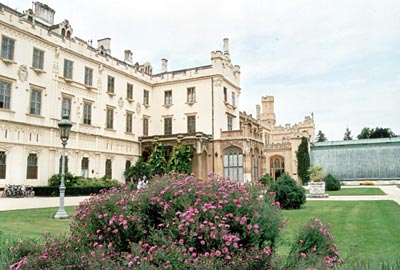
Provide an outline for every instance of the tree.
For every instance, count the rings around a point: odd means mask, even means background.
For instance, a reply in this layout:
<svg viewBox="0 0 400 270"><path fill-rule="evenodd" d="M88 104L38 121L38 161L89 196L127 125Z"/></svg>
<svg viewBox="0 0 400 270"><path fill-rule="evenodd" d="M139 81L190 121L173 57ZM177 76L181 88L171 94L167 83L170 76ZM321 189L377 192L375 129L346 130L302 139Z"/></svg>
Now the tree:
<svg viewBox="0 0 400 270"><path fill-rule="evenodd" d="M173 171L178 173L191 174L192 149L190 145L183 145L181 146L175 146L173 151L172 156L168 163L168 172Z"/></svg>
<svg viewBox="0 0 400 270"><path fill-rule="evenodd" d="M309 177L308 170L310 167L310 157L308 147L308 141L306 137L302 137L302 141L299 146L296 155L298 163L298 167L297 169L298 175L301 179L303 182L303 184L305 184L309 181Z"/></svg>
<svg viewBox="0 0 400 270"><path fill-rule="evenodd" d="M345 131L343 140L352 140L353 139L351 135L351 130L350 132L349 128L346 128L346 131Z"/></svg>
<svg viewBox="0 0 400 270"><path fill-rule="evenodd" d="M327 141L327 138L326 138L324 133L320 130L319 130L317 135L316 137L316 141L318 142L322 142Z"/></svg>
<svg viewBox="0 0 400 270"><path fill-rule="evenodd" d="M158 175L162 175L167 172L166 171L166 166L167 164L165 156L166 152L165 146L161 143L155 143L154 145L155 147L147 162L150 168L151 172L151 176Z"/></svg>
<svg viewBox="0 0 400 270"><path fill-rule="evenodd" d="M375 129L371 129L367 127L365 127L360 131L362 132L358 135L357 136L358 139L362 139L381 138L387 138L396 137L396 136L393 131L389 128L382 128L376 127Z"/></svg>
<svg viewBox="0 0 400 270"><path fill-rule="evenodd" d="M144 176L149 177L151 177L151 170L147 163L146 163L142 157L138 159L134 166L132 166L125 171L124 174L125 178L128 179L132 179L136 182Z"/></svg>
<svg viewBox="0 0 400 270"><path fill-rule="evenodd" d="M396 137L396 136L393 131L392 132L390 128L382 128L376 127L376 128L372 130L370 138L389 138Z"/></svg>

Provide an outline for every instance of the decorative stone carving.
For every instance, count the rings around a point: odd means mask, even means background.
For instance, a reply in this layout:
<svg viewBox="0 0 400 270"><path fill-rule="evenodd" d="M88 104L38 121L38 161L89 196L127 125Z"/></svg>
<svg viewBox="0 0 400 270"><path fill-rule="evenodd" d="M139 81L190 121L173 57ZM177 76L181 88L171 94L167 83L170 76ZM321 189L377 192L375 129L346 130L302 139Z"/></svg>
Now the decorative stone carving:
<svg viewBox="0 0 400 270"><path fill-rule="evenodd" d="M25 82L26 81L28 77L28 73L27 66L25 65L20 65L18 70L18 74L17 74L19 79L21 82Z"/></svg>
<svg viewBox="0 0 400 270"><path fill-rule="evenodd" d="M138 102L137 101L136 108L136 112L139 114L141 111L141 104Z"/></svg>
<svg viewBox="0 0 400 270"><path fill-rule="evenodd" d="M120 97L118 101L118 105L121 110L124 105L124 102L122 97Z"/></svg>

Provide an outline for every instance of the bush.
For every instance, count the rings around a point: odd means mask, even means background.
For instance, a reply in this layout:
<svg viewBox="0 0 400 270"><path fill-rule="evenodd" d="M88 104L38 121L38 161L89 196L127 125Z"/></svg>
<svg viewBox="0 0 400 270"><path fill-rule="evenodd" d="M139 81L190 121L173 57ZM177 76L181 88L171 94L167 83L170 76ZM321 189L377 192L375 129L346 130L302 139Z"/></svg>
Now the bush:
<svg viewBox="0 0 400 270"><path fill-rule="evenodd" d="M70 173L65 173L64 178L64 183L67 188L76 187L104 187L102 188L116 186L118 185L118 181L114 179L110 179L106 177L98 178L85 178L77 176L75 176ZM54 174L49 180L49 186L52 187L59 187L61 182L61 174Z"/></svg>
<svg viewBox="0 0 400 270"><path fill-rule="evenodd" d="M270 186L274 181L274 180L269 174L265 174L258 180L265 186Z"/></svg>
<svg viewBox="0 0 400 270"><path fill-rule="evenodd" d="M145 162L143 158L139 158L136 162L134 166L132 166L125 171L124 174L125 178L128 180L133 179L134 183L136 182L137 183L139 179L142 179L144 175L145 176L149 178L151 177L151 170L149 165Z"/></svg>
<svg viewBox="0 0 400 270"><path fill-rule="evenodd" d="M114 188L88 200L78 206L71 228L71 236L62 244L56 239L49 239L43 244L41 252L25 256L13 269L53 269L127 269L131 268L148 270L164 268L173 269L260 269L272 264L271 260L276 241L283 224L278 206L274 201L273 195L265 194L261 197L261 189L257 187L247 187L237 182L223 180L212 176L208 181L199 181L190 176L182 176L174 174L168 178L154 179L147 189L129 192L127 186ZM62 256L55 254L54 250L58 251Z"/></svg>
<svg viewBox="0 0 400 270"><path fill-rule="evenodd" d="M77 181L78 177L75 176L68 172L64 174L64 183L66 187L71 187L75 185ZM59 187L61 182L61 174L54 174L49 180L49 186L54 187Z"/></svg>
<svg viewBox="0 0 400 270"><path fill-rule="evenodd" d="M276 200L280 203L280 206L284 209L299 209L306 201L305 191L303 187L297 185L296 181L286 174L284 174L277 179L277 181L272 184L270 190L271 192L275 192L276 196Z"/></svg>
<svg viewBox="0 0 400 270"><path fill-rule="evenodd" d="M340 181L332 175L330 174L329 174L324 178L325 184L325 189L328 191L333 191L340 190L341 188Z"/></svg>
<svg viewBox="0 0 400 270"><path fill-rule="evenodd" d="M324 224L321 220L314 218L309 221L307 225L301 229L289 254L287 266L290 269L306 269L308 267L314 267L317 269L332 269L344 262L339 255L337 246L333 243L333 237L329 231L329 225Z"/></svg>
<svg viewBox="0 0 400 270"><path fill-rule="evenodd" d="M110 187L93 186L91 187L70 187L66 188L65 192L65 196L86 196L94 194L100 193L101 190L109 188ZM35 192L35 196L42 197L54 197L59 196L59 187L54 187L41 186L37 187L32 187Z"/></svg>

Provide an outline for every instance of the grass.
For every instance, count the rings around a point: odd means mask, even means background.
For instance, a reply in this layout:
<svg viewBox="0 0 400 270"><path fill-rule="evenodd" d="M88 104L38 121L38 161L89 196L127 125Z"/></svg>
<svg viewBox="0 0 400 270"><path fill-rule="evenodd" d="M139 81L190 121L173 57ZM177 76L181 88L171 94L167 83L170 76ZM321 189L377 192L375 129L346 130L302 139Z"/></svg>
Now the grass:
<svg viewBox="0 0 400 270"><path fill-rule="evenodd" d="M0 218L1 222L0 231L13 237L26 239L29 238L36 238L46 231L52 234L64 233L69 232L69 225L72 219L67 219L55 220L53 217L59 208L41 208L39 209L18 210L8 211L0 211ZM75 212L75 206L65 207L68 214L70 215Z"/></svg>
<svg viewBox="0 0 400 270"><path fill-rule="evenodd" d="M392 201L308 201L301 210L282 210L287 226L282 232L281 244L278 248L278 253L286 255L290 248L290 244L301 226L304 226L311 217L318 217L325 222L332 224L331 231L339 248L339 252L343 258L353 262L351 265L358 265L361 267L352 269L397 269L395 268L381 268L382 260L388 264L397 259L396 267L400 265L398 255L400 248L400 235L397 230L400 223L400 206ZM61 220L52 219L58 208L37 209L8 211L0 212L1 227L0 242L0 270L3 262L8 262L4 257L8 254L9 247L14 246L19 239L33 239L37 238L46 231L55 234L68 232L71 219ZM66 211L71 215L76 207L66 207Z"/></svg>
<svg viewBox="0 0 400 270"><path fill-rule="evenodd" d="M339 251L343 258L351 257L358 253L362 258L378 260L382 258L396 257L400 248L400 235L398 232L398 224L400 224L400 206L393 201L309 201L301 210L284 210L283 213L287 223L287 227L283 230L283 242L278 251L284 254L291 248L288 245L289 241L294 238L300 227L307 223L309 219L316 217L322 220L326 223L332 223L331 231L339 248Z"/></svg>
<svg viewBox="0 0 400 270"><path fill-rule="evenodd" d="M340 190L336 191L326 191L326 193L332 196L364 196L383 195L387 195L379 188L375 187L373 188L341 188ZM306 194L309 194L309 190L306 190Z"/></svg>

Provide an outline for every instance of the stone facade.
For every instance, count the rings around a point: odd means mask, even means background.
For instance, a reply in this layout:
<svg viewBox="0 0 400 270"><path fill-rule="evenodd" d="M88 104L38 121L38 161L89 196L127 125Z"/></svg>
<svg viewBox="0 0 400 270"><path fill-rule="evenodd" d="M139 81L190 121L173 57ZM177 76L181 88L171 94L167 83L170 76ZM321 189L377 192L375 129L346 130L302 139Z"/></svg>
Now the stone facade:
<svg viewBox="0 0 400 270"><path fill-rule="evenodd" d="M123 172L146 151L151 151L153 141L160 141L171 147L181 144L191 144L193 148L193 171L198 177L205 178L209 170L242 181L258 179L263 173L273 171L269 165L271 157L284 158L283 170L294 176L296 171L295 153L302 135L314 139L314 125L312 117L306 117L304 122L291 126L276 126L273 108L273 97L263 97L262 102L262 114L259 106L256 119L239 111L240 89L240 67L231 63L228 39L224 39L223 50L211 51L211 64L203 66L168 72L168 59L161 59L162 73L154 74L150 63L134 63L132 52L128 48L124 53L124 61L111 56L111 40L107 38L99 39L97 47L73 35L73 28L67 20L54 24L54 11L48 6L35 2L35 9L20 13L0 4L0 31L1 37L0 78L0 185L15 184L46 185L49 177L59 172L61 152L58 123L63 113L68 113L73 125L67 147L67 168L70 173L87 177L100 177L107 175L124 182Z"/></svg>

